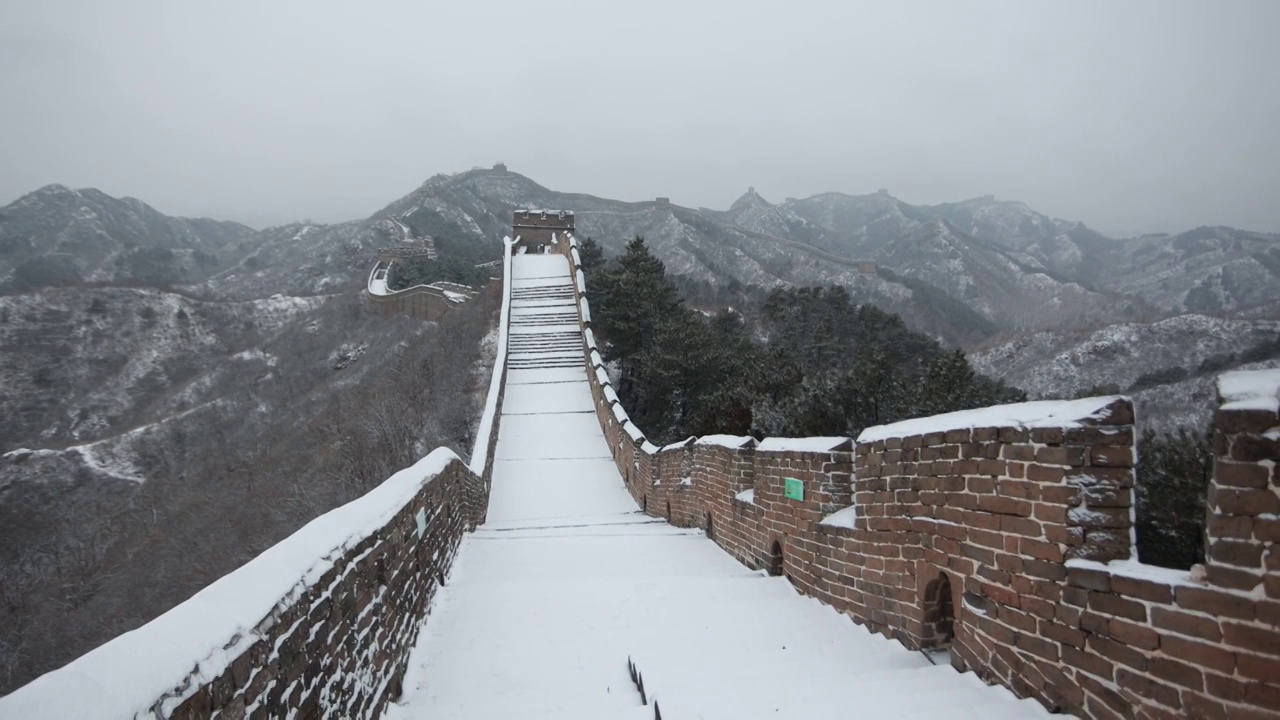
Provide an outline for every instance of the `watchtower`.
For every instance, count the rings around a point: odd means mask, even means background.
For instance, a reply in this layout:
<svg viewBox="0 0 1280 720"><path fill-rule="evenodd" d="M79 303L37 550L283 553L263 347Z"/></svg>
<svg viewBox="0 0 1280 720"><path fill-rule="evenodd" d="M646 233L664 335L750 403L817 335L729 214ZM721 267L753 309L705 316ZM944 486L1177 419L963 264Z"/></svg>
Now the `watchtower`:
<svg viewBox="0 0 1280 720"><path fill-rule="evenodd" d="M563 240L565 235L574 231L574 216L573 212L544 210L518 210L513 213L512 236L519 238L514 251L519 252L522 246L527 253L536 253L555 252L553 238L558 241Z"/></svg>

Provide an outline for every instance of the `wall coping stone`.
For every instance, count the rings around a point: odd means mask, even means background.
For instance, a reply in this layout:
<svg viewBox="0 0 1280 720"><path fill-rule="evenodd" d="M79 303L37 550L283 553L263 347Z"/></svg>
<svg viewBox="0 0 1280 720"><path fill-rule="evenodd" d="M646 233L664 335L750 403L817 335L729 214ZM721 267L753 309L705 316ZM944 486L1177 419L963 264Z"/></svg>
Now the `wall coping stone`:
<svg viewBox="0 0 1280 720"><path fill-rule="evenodd" d="M714 434L700 437L696 439L695 445L718 446L733 449L743 449L755 447L757 443L756 439L750 436L739 436L724 434Z"/></svg>
<svg viewBox="0 0 1280 720"><path fill-rule="evenodd" d="M1076 428L1094 424L1107 418L1112 404L1125 398L1121 396L1103 396L1066 401L1034 401L994 406L911 419L865 429L856 440L860 444L967 428Z"/></svg>
<svg viewBox="0 0 1280 720"><path fill-rule="evenodd" d="M809 437L799 438L777 437L769 437L759 443L757 450L763 452L828 452L838 450L852 450L852 440L848 437Z"/></svg>

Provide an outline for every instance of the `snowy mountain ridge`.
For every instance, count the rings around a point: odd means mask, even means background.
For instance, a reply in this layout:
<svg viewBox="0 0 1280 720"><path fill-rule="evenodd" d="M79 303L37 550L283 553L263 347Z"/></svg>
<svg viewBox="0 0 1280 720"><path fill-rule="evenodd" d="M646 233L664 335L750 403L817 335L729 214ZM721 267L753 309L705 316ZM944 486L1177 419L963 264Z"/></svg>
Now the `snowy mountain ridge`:
<svg viewBox="0 0 1280 720"><path fill-rule="evenodd" d="M634 235L642 235L670 273L712 286L842 285L855 299L901 315L908 325L947 343L977 350L983 371L1025 388L1034 396L1065 395L1098 383L1126 385L1164 360L1162 352L1142 353L1140 347L1167 344L1175 327L1181 342L1223 353L1242 350L1218 334L1261 344L1280 318L1280 236L1225 228L1200 228L1173 235L1113 240L1078 222L1047 217L1022 203L989 196L930 206L905 203L885 191L861 195L831 192L773 204L752 188L724 211L652 202L632 202L551 190L518 173L488 169L435 175L368 218L330 225L292 224L255 231L233 223L168 218L135 199L114 199L97 191L46 186L0 210L0 297L79 283L125 286L161 281L183 294L202 299L246 301L277 295L309 297L358 292L376 248L396 241L392 218L476 263L494 259L514 208L563 208L575 211L579 236L596 238L613 254ZM1116 365L1097 352L1108 332L1134 345L1131 367ZM1084 364L1058 358L1071 353Z"/></svg>

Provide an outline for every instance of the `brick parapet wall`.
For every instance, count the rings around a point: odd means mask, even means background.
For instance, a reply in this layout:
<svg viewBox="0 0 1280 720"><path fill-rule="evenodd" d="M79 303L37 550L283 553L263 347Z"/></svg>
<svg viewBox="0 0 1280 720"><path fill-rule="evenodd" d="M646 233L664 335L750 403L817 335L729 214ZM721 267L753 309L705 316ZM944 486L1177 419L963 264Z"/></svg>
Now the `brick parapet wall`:
<svg viewBox="0 0 1280 720"><path fill-rule="evenodd" d="M526 248L531 252L540 252L546 249L556 252L568 252L552 244L553 234L558 239L571 233L574 229L574 214L561 211L518 210L513 212L512 229L512 236L517 238L518 246Z"/></svg>
<svg viewBox="0 0 1280 720"><path fill-rule="evenodd" d="M348 549L318 580L268 614L255 643L231 661L219 676L197 688L167 716L173 718L243 717L247 718L296 717L378 717L391 699L399 695L408 659L435 591L445 581L463 533L475 527L485 485L455 458L383 527ZM426 521L420 534L417 519L420 513ZM164 708L170 701L162 696L158 706Z"/></svg>
<svg viewBox="0 0 1280 720"><path fill-rule="evenodd" d="M1280 549L1271 544L1280 541L1280 438L1280 419L1274 411L1256 409L1220 409L1215 416L1215 465L1209 492L1210 521L1207 527L1206 564L1208 582L1216 586L1248 591L1262 585L1267 599L1280 602Z"/></svg>
<svg viewBox="0 0 1280 720"><path fill-rule="evenodd" d="M861 442L826 452L740 448L700 442L660 451L625 429L629 422L602 370L589 377L599 419L633 498L649 513L683 527L700 527L745 566L781 571L799 591L829 604L859 623L915 649L949 645L953 665L1053 708L1090 718L1143 717L1280 717L1280 552L1270 550L1280 533L1276 471L1280 426L1274 413L1219 411L1214 482L1210 489L1207 578L1139 564L1133 549L1134 419L1130 401L1115 398L1090 420L1056 427L965 428ZM787 477L803 481L805 500L785 499L782 485ZM856 507L856 518L849 527L823 522L839 509ZM601 366L589 332L583 351L590 366ZM754 490L753 501L737 498L746 489Z"/></svg>

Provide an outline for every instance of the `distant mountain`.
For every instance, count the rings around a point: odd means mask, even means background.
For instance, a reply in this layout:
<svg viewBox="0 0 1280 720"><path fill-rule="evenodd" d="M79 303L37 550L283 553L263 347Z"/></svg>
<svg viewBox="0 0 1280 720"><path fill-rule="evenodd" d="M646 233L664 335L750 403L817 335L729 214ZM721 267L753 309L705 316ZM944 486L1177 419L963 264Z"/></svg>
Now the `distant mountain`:
<svg viewBox="0 0 1280 720"><path fill-rule="evenodd" d="M1107 255L1095 270L1107 283L1168 312L1189 312L1233 315L1256 310L1273 315L1280 306L1280 235L1271 235L1220 227L1202 227L1172 236L1146 236L1117 243L1117 249Z"/></svg>
<svg viewBox="0 0 1280 720"><path fill-rule="evenodd" d="M0 293L14 293L41 287L85 283L172 284L200 282L224 267L228 261L227 249L255 234L252 229L237 223L198 219L172 218L133 198L114 198L92 188L78 191L52 184L27 195L0 210Z"/></svg>
<svg viewBox="0 0 1280 720"><path fill-rule="evenodd" d="M77 283L130 285L160 282L201 300L246 302L275 295L302 297L359 291L374 250L397 240L395 218L418 235L432 235L440 251L476 264L496 259L513 209L564 209L576 212L578 235L594 237L615 254L631 236L642 235L671 273L713 286L842 285L858 300L901 315L911 327L954 346L983 349L984 371L1041 394L1064 394L1093 381L1049 370L1018 370L1029 358L997 362L996 348L1058 343L1114 327L1137 349L1162 337L1168 322L1188 313L1203 319L1175 321L1197 327L1210 320L1247 322L1261 333L1280 317L1280 236L1223 228L1200 228L1176 235L1113 240L1077 222L1048 217L1020 203L987 197L929 206L908 204L883 191L865 195L829 193L772 204L752 188L725 210L696 209L652 202L630 202L551 190L519 174L489 169L436 176L366 219L331 225L296 224L255 231L238 224L166 217L141 202L51 185L0 209L0 291L12 293ZM1127 378L1129 370L1099 366L1097 374ZM1208 338L1222 328L1203 326L1200 334Z"/></svg>

